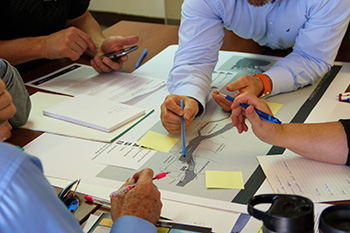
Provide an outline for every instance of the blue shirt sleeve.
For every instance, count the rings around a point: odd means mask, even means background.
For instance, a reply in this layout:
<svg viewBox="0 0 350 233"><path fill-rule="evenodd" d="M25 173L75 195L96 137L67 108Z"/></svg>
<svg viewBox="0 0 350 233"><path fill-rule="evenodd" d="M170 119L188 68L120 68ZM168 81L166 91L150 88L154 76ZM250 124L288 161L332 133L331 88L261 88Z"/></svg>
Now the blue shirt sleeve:
<svg viewBox="0 0 350 233"><path fill-rule="evenodd" d="M335 58L350 19L350 2L339 0L330 1L326 0L316 0L274 1L262 7L251 6L245 1L207 0L185 0L182 9L182 16L179 34L179 47L175 55L173 67L170 72L167 84L169 93L193 97L205 106L210 89L212 73L218 61L218 52L221 47L225 28L232 31L240 37L253 40L262 46L267 46L273 49L283 49L294 48L290 54L276 63L265 73L270 76L273 84L272 95L294 90L312 83L330 70Z"/></svg>
<svg viewBox="0 0 350 233"><path fill-rule="evenodd" d="M151 223L143 219L137 217L131 216L124 216L119 218L113 223L113 224L112 228L110 232L112 233L116 233L120 232L125 233L140 233L138 232L147 233L156 233L157 231L156 227ZM139 230L142 229L142 231Z"/></svg>
<svg viewBox="0 0 350 233"><path fill-rule="evenodd" d="M36 233L40 232L51 233L83 233L82 229L72 213L68 211L67 207L58 198L54 190L43 174L43 169L39 159L27 154L20 149L6 143L0 142L0 232L21 232ZM111 232L116 233L131 233L135 232L156 233L157 231L155 226L149 222L140 218L131 216L124 216L115 221Z"/></svg>
<svg viewBox="0 0 350 233"><path fill-rule="evenodd" d="M52 187L43 174L41 163L37 157L30 156L21 150L10 145L2 142L0 144L0 207L0 228L2 232L56 232L83 232L77 221L64 205L57 197Z"/></svg>

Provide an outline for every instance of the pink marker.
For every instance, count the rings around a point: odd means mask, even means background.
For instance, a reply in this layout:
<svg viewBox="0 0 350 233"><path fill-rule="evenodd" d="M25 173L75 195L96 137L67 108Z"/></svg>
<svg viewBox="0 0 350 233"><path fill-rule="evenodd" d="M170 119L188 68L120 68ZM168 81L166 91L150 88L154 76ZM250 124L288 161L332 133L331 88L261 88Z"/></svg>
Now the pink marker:
<svg viewBox="0 0 350 233"><path fill-rule="evenodd" d="M136 183L135 184L129 185L122 188L116 191L111 193L110 196L112 198L118 196L120 196L126 193L135 187ZM168 174L171 172L163 172L158 174L153 177L153 180L157 179L158 180L163 178Z"/></svg>

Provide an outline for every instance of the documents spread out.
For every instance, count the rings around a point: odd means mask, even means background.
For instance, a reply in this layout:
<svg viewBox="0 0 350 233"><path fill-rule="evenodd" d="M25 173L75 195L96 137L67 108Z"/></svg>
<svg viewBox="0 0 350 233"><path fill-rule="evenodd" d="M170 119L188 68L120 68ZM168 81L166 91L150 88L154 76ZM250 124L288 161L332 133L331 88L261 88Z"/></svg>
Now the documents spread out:
<svg viewBox="0 0 350 233"><path fill-rule="evenodd" d="M110 132L131 121L145 114L145 110L141 108L136 107L97 97L82 94L66 100L43 110L43 114L47 116L84 126L107 132Z"/></svg>
<svg viewBox="0 0 350 233"><path fill-rule="evenodd" d="M309 198L314 202L325 202L343 200L349 199L350 189L350 171L348 167L343 165L335 165L312 160L303 157L287 150L283 155L259 156L257 157L262 168L271 186L275 193L292 194L304 196Z"/></svg>
<svg viewBox="0 0 350 233"><path fill-rule="evenodd" d="M123 103L134 100L135 98L142 97L153 92L166 84L164 80L138 75L121 72L115 72L99 74L90 66L78 64L73 64L55 72L25 84L28 86L55 92L74 96L82 94L86 94L92 96L97 96Z"/></svg>

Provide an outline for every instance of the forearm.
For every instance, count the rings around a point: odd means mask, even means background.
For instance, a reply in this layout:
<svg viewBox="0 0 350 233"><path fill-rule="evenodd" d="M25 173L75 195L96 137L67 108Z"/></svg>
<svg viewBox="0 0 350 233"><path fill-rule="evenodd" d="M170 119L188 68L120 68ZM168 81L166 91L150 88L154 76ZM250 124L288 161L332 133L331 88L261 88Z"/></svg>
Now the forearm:
<svg viewBox="0 0 350 233"><path fill-rule="evenodd" d="M12 40L0 41L0 57L8 61L13 65L21 64L30 61L38 59L45 58L43 51L43 37L27 37L25 38L16 39Z"/></svg>
<svg viewBox="0 0 350 233"><path fill-rule="evenodd" d="M75 19L69 20L67 21L66 26L67 27L73 26L81 30L90 36L94 42L97 48L100 48L105 38L98 23L88 11L86 11L83 15Z"/></svg>
<svg viewBox="0 0 350 233"><path fill-rule="evenodd" d="M339 164L346 164L348 153L348 147L346 134L342 125L340 122L333 122L329 123L307 124L286 124L282 125L282 129L279 136L278 134L271 142L271 144L284 147L296 153L308 158L325 162Z"/></svg>

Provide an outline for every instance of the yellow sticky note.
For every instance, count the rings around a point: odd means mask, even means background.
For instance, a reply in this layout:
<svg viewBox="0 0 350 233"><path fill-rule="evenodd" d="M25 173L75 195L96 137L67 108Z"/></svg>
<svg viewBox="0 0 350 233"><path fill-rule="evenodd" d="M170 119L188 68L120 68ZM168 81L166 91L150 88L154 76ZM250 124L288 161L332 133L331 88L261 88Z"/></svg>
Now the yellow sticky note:
<svg viewBox="0 0 350 233"><path fill-rule="evenodd" d="M206 178L206 186L209 190L211 188L224 189L244 189L244 184L242 172L238 172L220 171L207 171L205 172Z"/></svg>
<svg viewBox="0 0 350 233"><path fill-rule="evenodd" d="M278 112L278 111L283 105L283 104L268 102L266 102L270 108L274 116L277 112Z"/></svg>
<svg viewBox="0 0 350 233"><path fill-rule="evenodd" d="M112 219L108 218L103 218L100 222L99 224L105 226L112 227L113 223Z"/></svg>
<svg viewBox="0 0 350 233"><path fill-rule="evenodd" d="M139 145L153 149L159 151L165 152L169 152L169 151L179 140L178 138L174 138L170 137L169 136L154 132L155 131L148 131L140 140L138 143Z"/></svg>

